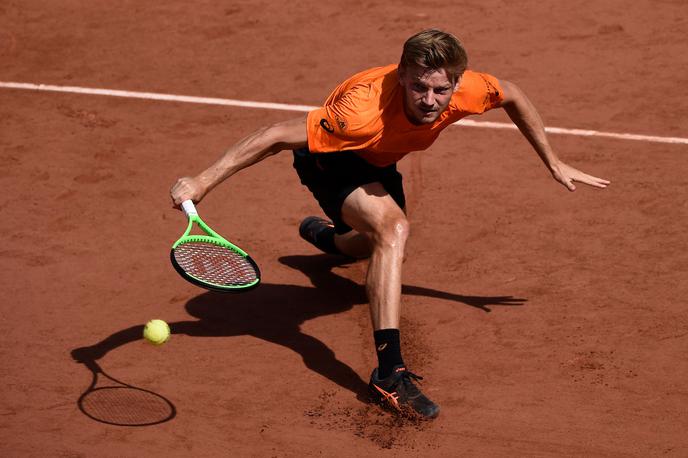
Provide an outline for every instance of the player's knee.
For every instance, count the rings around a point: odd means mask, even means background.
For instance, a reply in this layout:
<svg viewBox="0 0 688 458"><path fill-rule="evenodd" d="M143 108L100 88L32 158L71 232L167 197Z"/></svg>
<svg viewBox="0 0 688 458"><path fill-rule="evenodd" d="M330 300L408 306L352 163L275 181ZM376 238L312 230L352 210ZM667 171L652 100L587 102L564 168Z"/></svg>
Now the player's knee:
<svg viewBox="0 0 688 458"><path fill-rule="evenodd" d="M407 219L401 215L389 218L385 218L375 232L373 240L375 244L385 247L399 249L403 249L408 238L410 230L410 226Z"/></svg>

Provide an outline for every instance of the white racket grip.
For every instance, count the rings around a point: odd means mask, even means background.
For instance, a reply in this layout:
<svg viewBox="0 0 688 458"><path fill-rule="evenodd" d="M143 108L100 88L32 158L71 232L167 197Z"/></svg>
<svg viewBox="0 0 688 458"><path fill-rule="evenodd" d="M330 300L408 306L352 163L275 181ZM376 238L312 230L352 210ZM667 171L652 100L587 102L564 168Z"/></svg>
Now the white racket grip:
<svg viewBox="0 0 688 458"><path fill-rule="evenodd" d="M197 211L194 204L191 200L186 200L182 202L181 206L183 210L187 217L191 216L192 215L198 215Z"/></svg>

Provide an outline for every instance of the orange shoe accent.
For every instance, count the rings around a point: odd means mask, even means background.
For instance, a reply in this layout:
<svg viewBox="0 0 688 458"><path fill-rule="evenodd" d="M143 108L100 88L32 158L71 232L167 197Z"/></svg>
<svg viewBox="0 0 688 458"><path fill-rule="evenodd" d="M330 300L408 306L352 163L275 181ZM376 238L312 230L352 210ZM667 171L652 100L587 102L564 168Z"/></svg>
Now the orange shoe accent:
<svg viewBox="0 0 688 458"><path fill-rule="evenodd" d="M373 384L374 388L379 391L382 396L395 408L398 410L401 410L398 400L399 397L396 392L389 393L377 386L377 385Z"/></svg>

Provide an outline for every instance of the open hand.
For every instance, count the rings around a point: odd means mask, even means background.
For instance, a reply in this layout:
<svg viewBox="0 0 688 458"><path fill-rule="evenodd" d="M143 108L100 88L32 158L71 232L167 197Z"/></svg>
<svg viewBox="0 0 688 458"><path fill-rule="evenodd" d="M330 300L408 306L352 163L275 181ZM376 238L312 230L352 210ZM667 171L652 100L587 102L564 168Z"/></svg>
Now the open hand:
<svg viewBox="0 0 688 458"><path fill-rule="evenodd" d="M551 167L551 171L554 178L562 184L570 191L575 191L576 189L574 182L583 183L598 188L606 188L610 183L610 181L589 175L581 171L562 162L559 163Z"/></svg>

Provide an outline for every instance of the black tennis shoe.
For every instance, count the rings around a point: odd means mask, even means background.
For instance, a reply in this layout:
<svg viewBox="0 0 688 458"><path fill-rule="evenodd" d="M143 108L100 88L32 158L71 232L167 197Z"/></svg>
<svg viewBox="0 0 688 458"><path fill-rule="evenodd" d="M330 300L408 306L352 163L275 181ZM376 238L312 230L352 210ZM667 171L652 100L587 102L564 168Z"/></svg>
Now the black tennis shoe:
<svg viewBox="0 0 688 458"><path fill-rule="evenodd" d="M375 400L384 406L388 406L400 413L428 419L436 418L439 414L440 410L439 406L426 397L419 389L414 382L414 380L423 380L421 377L407 370L402 364L394 368L392 374L383 379L378 379L378 369L373 370L369 385L370 390Z"/></svg>
<svg viewBox="0 0 688 458"><path fill-rule="evenodd" d="M302 238L324 252L330 254L341 254L337 249L334 243L334 237L335 231L333 223L320 217L312 216L307 216L301 223L299 227L299 233Z"/></svg>

